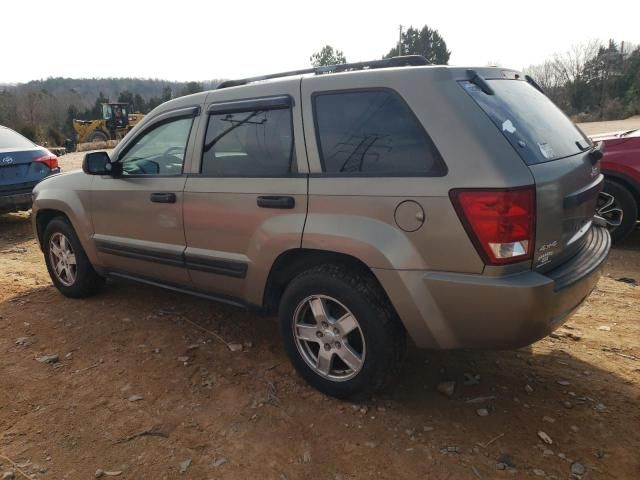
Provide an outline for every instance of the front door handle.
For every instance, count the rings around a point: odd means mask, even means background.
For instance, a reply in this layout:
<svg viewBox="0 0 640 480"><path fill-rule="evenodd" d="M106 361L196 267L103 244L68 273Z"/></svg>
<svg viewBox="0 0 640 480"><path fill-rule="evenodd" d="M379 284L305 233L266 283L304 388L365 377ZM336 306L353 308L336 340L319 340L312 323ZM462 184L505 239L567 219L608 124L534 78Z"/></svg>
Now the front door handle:
<svg viewBox="0 0 640 480"><path fill-rule="evenodd" d="M257 206L264 208L289 209L293 209L295 206L295 199L290 196L258 196L257 199Z"/></svg>
<svg viewBox="0 0 640 480"><path fill-rule="evenodd" d="M151 193L150 198L151 202L158 203L176 203L177 198L175 193Z"/></svg>

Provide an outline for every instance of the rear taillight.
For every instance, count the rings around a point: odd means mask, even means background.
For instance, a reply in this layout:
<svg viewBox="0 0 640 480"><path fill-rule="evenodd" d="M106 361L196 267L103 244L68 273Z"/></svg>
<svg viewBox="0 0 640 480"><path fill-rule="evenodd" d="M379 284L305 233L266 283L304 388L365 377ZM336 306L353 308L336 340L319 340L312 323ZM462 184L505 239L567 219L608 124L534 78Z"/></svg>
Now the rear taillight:
<svg viewBox="0 0 640 480"><path fill-rule="evenodd" d="M34 162L43 163L47 165L50 170L57 170L59 167L58 161L58 157L55 155L51 154L47 154L32 160Z"/></svg>
<svg viewBox="0 0 640 480"><path fill-rule="evenodd" d="M522 188L510 189L487 189L451 190L450 196L456 210L466 230L486 264L492 265L498 265L531 259L534 245L535 219L535 188L531 186Z"/></svg>

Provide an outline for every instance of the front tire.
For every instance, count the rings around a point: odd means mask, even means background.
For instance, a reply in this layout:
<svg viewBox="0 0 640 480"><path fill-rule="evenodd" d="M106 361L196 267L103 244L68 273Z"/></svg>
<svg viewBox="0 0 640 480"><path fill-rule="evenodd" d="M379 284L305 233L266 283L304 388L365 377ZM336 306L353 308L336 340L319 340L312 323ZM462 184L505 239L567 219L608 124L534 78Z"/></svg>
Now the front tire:
<svg viewBox="0 0 640 480"><path fill-rule="evenodd" d="M95 130L89 135L88 140L89 143L97 143L104 142L108 141L109 138L107 134L100 130Z"/></svg>
<svg viewBox="0 0 640 480"><path fill-rule="evenodd" d="M365 398L384 387L398 370L405 350L406 338L404 328L381 288L369 274L337 265L321 265L298 275L287 287L281 300L279 311L280 328L286 351L293 365L307 382L325 394L339 398Z"/></svg>
<svg viewBox="0 0 640 480"><path fill-rule="evenodd" d="M610 212L597 212L606 218L608 213L617 210L622 210L622 220L620 225L609 229L613 242L620 242L633 231L636 226L638 215L638 207L634 195L624 186L617 182L610 180L605 180L603 191L614 197L614 203L609 209Z"/></svg>
<svg viewBox="0 0 640 480"><path fill-rule="evenodd" d="M46 265L50 276L57 289L65 296L75 298L87 297L97 292L103 285L105 280L93 268L71 224L64 217L58 217L51 220L45 229L43 237L43 247Z"/></svg>

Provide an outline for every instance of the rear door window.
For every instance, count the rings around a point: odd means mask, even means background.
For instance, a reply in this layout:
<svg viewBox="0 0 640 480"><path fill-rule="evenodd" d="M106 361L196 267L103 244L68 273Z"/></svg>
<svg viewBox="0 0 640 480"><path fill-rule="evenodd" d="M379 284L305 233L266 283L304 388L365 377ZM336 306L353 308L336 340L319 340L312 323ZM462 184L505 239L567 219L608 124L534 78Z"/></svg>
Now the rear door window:
<svg viewBox="0 0 640 480"><path fill-rule="evenodd" d="M271 109L267 107L237 111L215 113L210 115L206 132L201 171L202 175L227 177L242 176L284 176L295 172L295 160L293 144L292 113L290 108L279 108Z"/></svg>
<svg viewBox="0 0 640 480"><path fill-rule="evenodd" d="M442 176L446 174L447 169L438 151L422 126L402 98L393 90L352 91L316 94L313 96L317 138L324 173L344 175L392 176Z"/></svg>
<svg viewBox="0 0 640 480"><path fill-rule="evenodd" d="M559 159L577 154L589 148L591 143L572 121L547 97L523 80L498 79L486 81L496 93L492 96L484 92L476 85L467 80L460 83L463 87L502 132L527 164L530 165Z"/></svg>

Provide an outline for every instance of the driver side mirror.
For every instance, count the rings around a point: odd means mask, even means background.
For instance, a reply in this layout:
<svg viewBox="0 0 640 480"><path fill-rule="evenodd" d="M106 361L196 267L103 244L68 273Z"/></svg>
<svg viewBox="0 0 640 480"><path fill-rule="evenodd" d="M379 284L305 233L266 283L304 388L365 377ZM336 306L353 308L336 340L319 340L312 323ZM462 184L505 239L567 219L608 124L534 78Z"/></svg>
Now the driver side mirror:
<svg viewBox="0 0 640 480"><path fill-rule="evenodd" d="M122 172L122 165L117 162L113 164L107 152L101 151L88 153L86 154L83 161L82 168L85 173L91 175L109 175L115 177L119 176Z"/></svg>

